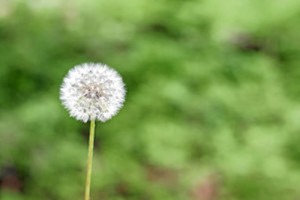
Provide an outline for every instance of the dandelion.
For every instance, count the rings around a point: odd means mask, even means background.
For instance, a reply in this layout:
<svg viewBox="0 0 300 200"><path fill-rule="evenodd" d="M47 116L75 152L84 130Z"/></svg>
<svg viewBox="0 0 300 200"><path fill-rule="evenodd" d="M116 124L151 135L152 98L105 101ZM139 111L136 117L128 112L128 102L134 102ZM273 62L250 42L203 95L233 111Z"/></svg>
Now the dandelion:
<svg viewBox="0 0 300 200"><path fill-rule="evenodd" d="M90 121L90 133L88 154L86 183L85 194L85 200L90 200L90 187L92 167L93 152L95 128L95 121L105 122L115 116L119 110L123 105L125 98L125 93L126 93L123 81L120 75L114 70L103 64L95 63L86 63L76 66L70 70L64 79L60 91L60 98L65 108L69 111L70 115L78 120L85 122Z"/></svg>

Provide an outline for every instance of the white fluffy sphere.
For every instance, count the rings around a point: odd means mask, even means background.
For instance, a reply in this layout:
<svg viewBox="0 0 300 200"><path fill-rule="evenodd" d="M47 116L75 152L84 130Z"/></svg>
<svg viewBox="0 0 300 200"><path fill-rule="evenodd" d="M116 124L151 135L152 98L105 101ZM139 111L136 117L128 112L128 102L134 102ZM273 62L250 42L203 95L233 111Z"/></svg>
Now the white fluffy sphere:
<svg viewBox="0 0 300 200"><path fill-rule="evenodd" d="M65 108L69 111L71 116L84 122L91 120L99 120L104 122L115 116L123 104L125 99L125 87L121 76L114 70L103 64L97 63L86 63L84 64L78 65L71 69L65 77L60 90L60 98Z"/></svg>

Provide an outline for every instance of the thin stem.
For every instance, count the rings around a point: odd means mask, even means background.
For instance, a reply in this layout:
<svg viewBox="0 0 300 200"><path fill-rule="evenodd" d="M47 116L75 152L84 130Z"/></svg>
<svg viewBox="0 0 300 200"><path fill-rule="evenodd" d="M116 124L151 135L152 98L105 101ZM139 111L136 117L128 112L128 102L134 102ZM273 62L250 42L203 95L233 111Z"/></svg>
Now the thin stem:
<svg viewBox="0 0 300 200"><path fill-rule="evenodd" d="M86 180L85 189L85 195L84 200L90 200L90 192L91 178L92 170L93 152L94 144L95 126L95 120L91 120L90 125L89 145L88 150L87 168Z"/></svg>

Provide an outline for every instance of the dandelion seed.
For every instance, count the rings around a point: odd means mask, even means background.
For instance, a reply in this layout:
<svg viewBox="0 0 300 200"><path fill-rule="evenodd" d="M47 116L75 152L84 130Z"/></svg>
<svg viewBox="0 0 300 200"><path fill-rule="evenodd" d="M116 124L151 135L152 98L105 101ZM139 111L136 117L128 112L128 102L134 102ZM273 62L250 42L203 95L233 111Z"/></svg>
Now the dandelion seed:
<svg viewBox="0 0 300 200"><path fill-rule="evenodd" d="M65 108L69 111L70 115L78 120L85 122L93 120L98 120L104 122L115 116L122 106L125 99L125 92L124 84L120 75L114 70L103 64L93 63L86 63L76 66L70 70L64 79L60 91L60 98Z"/></svg>

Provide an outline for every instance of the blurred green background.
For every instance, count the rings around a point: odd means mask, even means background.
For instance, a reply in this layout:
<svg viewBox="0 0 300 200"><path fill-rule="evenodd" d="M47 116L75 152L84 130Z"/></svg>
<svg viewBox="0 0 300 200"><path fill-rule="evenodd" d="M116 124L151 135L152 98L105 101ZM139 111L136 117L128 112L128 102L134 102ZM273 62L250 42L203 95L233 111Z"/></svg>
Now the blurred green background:
<svg viewBox="0 0 300 200"><path fill-rule="evenodd" d="M88 132L89 126L70 117L59 101L59 89L63 78L70 68L84 62L103 62L119 71L123 77L128 91L125 105L118 115L106 123L97 123L92 184L92 200L262 200L288 200L300 198L300 0L294 0L164 0L158 1L136 0L72 0L67 1L51 0L0 0L0 200L68 200L83 199Z"/></svg>

